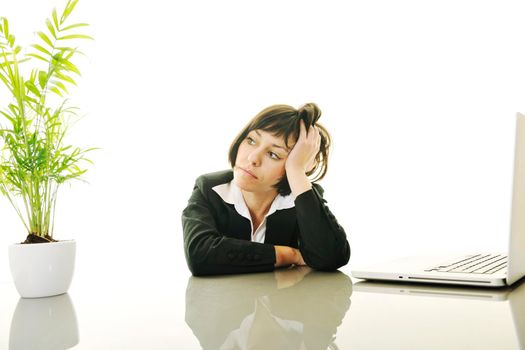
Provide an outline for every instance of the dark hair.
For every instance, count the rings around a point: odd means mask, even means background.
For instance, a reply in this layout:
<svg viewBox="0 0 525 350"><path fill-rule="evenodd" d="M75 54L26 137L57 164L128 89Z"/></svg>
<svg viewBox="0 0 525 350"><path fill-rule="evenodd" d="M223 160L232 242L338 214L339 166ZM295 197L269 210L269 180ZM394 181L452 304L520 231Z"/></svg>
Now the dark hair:
<svg viewBox="0 0 525 350"><path fill-rule="evenodd" d="M289 141L297 142L300 132L300 121L304 120L307 130L314 124L318 129L321 137L320 148L315 158L315 166L305 174L314 182L320 180L325 176L328 168L328 157L331 144L331 137L327 130L317 122L321 115L321 111L315 103L307 103L298 109L282 104L270 106L258 113L243 129L234 140L229 149L229 159L232 169L235 165L238 149L241 143L247 136L250 131L255 130L262 130L270 133L277 137L283 137L287 148ZM273 187L277 188L279 194L284 196L290 194L291 190L286 175Z"/></svg>

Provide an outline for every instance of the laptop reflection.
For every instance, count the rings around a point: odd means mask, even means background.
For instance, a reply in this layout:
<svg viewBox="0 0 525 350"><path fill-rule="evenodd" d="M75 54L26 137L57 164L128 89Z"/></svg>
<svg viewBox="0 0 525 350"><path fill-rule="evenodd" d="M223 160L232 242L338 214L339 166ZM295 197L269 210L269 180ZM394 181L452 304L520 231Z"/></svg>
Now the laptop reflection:
<svg viewBox="0 0 525 350"><path fill-rule="evenodd" d="M488 349L525 350L525 283L516 283L513 288L490 289L467 287L445 287L415 284L359 282L353 285L352 312L345 322L344 339L345 345L354 348L384 348L387 343L389 349Z"/></svg>
<svg viewBox="0 0 525 350"><path fill-rule="evenodd" d="M335 338L337 330L350 306L350 298L352 291L352 284L350 278L342 272L325 273L313 271L306 267L297 267L289 269L279 270L271 273L210 277L203 278L189 277L186 293L186 322L198 339L202 349L337 349Z"/></svg>

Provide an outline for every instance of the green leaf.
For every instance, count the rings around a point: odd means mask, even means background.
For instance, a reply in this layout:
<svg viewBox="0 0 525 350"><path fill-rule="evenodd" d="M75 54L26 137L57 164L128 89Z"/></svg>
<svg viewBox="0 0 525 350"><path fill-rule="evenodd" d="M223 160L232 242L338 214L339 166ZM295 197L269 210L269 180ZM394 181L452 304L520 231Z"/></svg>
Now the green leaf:
<svg viewBox="0 0 525 350"><path fill-rule="evenodd" d="M51 56L51 53L47 50L41 46L36 44L30 46L32 46L32 47L45 54Z"/></svg>
<svg viewBox="0 0 525 350"><path fill-rule="evenodd" d="M3 67L4 67L15 64L15 61L10 61L6 60L0 64L0 68Z"/></svg>
<svg viewBox="0 0 525 350"><path fill-rule="evenodd" d="M46 19L46 24L50 32L55 39L56 39L57 36L56 35L55 29L54 29L53 25L49 19Z"/></svg>
<svg viewBox="0 0 525 350"><path fill-rule="evenodd" d="M47 73L43 71L39 71L38 75L39 83L42 89L44 89L46 85L47 81Z"/></svg>
<svg viewBox="0 0 525 350"><path fill-rule="evenodd" d="M67 47L55 47L56 50L61 52L64 53L68 52L73 53L77 52L79 51L75 48Z"/></svg>
<svg viewBox="0 0 525 350"><path fill-rule="evenodd" d="M81 75L80 72L76 66L72 63L67 60L62 60L61 63L65 66L66 66L68 70L73 72L80 76Z"/></svg>
<svg viewBox="0 0 525 350"><path fill-rule="evenodd" d="M61 40L76 39L84 39L95 40L91 37L86 35L76 34L72 34L74 35L68 35L57 38L57 40Z"/></svg>
<svg viewBox="0 0 525 350"><path fill-rule="evenodd" d="M10 34L7 38L8 40L8 44L9 42L10 47L13 47L15 39L15 36Z"/></svg>
<svg viewBox="0 0 525 350"><path fill-rule="evenodd" d="M38 70L37 69L33 69L31 72L30 77L30 81L33 82L36 80L36 77L38 73Z"/></svg>
<svg viewBox="0 0 525 350"><path fill-rule="evenodd" d="M54 92L56 94L61 97L65 97L63 95L57 87L54 86L50 88L50 91Z"/></svg>
<svg viewBox="0 0 525 350"><path fill-rule="evenodd" d="M29 60L28 58L25 58L21 60L16 60L12 61L10 60L4 60L4 62L0 63L0 67L4 67L12 65L17 65L25 62ZM29 53L28 55L25 56L29 56Z"/></svg>
<svg viewBox="0 0 525 350"><path fill-rule="evenodd" d="M14 126L15 122L14 118L13 118L5 112L1 111L0 110L0 114L4 115L4 117L6 117Z"/></svg>
<svg viewBox="0 0 525 350"><path fill-rule="evenodd" d="M57 78L70 83L76 86L77 85L75 81L70 77L59 72L56 72L55 74Z"/></svg>
<svg viewBox="0 0 525 350"><path fill-rule="evenodd" d="M61 31L65 31L76 28L89 26L89 24L85 23L76 23L78 24L74 24L61 29Z"/></svg>
<svg viewBox="0 0 525 350"><path fill-rule="evenodd" d="M5 84L10 90L11 88L11 84L10 82L4 75L0 74L0 78Z"/></svg>
<svg viewBox="0 0 525 350"><path fill-rule="evenodd" d="M33 57L37 59L41 60L45 62L48 62L48 59L42 57L36 54L26 54L26 56Z"/></svg>
<svg viewBox="0 0 525 350"><path fill-rule="evenodd" d="M76 5L78 1L79 0L69 0L65 8L61 17L61 24L63 24L63 23L71 13Z"/></svg>
<svg viewBox="0 0 525 350"><path fill-rule="evenodd" d="M31 97L27 96L25 97L26 101L28 101L35 104L37 103L37 100ZM39 98L41 97L39 96L38 96Z"/></svg>
<svg viewBox="0 0 525 350"><path fill-rule="evenodd" d="M3 27L4 37L8 37L9 35L9 26L7 18L3 17L5 18L1 18L3 19Z"/></svg>
<svg viewBox="0 0 525 350"><path fill-rule="evenodd" d="M38 89L34 84L34 83L30 81L26 81L25 84L27 89L32 92L36 96L40 98L41 95L39 90Z"/></svg>
<svg viewBox="0 0 525 350"><path fill-rule="evenodd" d="M53 45L51 41L45 34L46 33L41 32L37 32L37 33L41 39L45 41L49 46L53 47Z"/></svg>
<svg viewBox="0 0 525 350"><path fill-rule="evenodd" d="M63 83L59 81L55 80L52 81L52 82L54 85L59 87L60 88L67 94L70 93L67 90L67 89Z"/></svg>
<svg viewBox="0 0 525 350"><path fill-rule="evenodd" d="M58 22L56 8L53 8L52 15L53 21L56 28L59 28L59 24Z"/></svg>

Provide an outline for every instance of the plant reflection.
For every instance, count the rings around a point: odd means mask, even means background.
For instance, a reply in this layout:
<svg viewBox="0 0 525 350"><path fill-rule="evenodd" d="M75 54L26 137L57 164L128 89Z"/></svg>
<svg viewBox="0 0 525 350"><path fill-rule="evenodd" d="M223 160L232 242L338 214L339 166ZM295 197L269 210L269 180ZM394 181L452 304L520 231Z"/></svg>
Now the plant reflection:
<svg viewBox="0 0 525 350"><path fill-rule="evenodd" d="M336 332L350 306L350 298L352 291L352 284L350 278L342 272L325 273L313 271L307 267L297 267L278 271L272 273L211 277L189 277L186 293L186 321L204 349L337 349L335 338Z"/></svg>
<svg viewBox="0 0 525 350"><path fill-rule="evenodd" d="M68 349L78 344L79 340L79 334L76 314L70 297L68 293L52 297L28 299L29 298L20 298L12 318L10 331L9 346L10 350L26 349L51 350L57 350Z"/></svg>

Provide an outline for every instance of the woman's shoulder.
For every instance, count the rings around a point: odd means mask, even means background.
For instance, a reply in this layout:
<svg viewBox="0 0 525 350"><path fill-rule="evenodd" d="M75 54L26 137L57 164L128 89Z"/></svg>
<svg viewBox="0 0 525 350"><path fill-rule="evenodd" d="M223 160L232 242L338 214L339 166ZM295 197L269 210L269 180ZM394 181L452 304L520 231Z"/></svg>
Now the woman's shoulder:
<svg viewBox="0 0 525 350"><path fill-rule="evenodd" d="M312 189L313 189L315 193L316 191L322 198L324 194L324 190L323 188L320 184L316 183L312 183Z"/></svg>
<svg viewBox="0 0 525 350"><path fill-rule="evenodd" d="M231 182L233 178L233 171L230 169L226 170L220 171L204 174L198 177L196 181L196 186L204 190L210 189L216 186L227 183Z"/></svg>

